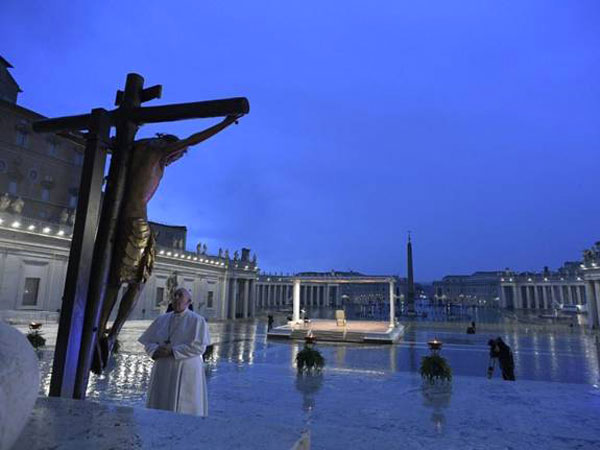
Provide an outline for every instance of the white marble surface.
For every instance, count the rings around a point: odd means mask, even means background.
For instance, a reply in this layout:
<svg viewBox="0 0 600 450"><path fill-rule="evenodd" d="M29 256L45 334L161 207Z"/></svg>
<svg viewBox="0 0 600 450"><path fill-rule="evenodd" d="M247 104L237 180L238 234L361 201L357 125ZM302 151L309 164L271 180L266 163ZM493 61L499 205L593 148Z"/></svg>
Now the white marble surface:
<svg viewBox="0 0 600 450"><path fill-rule="evenodd" d="M440 334L439 330L408 336L397 346L365 346L319 345L328 362L321 378L298 379L292 363L299 344L267 340L263 328L258 329L247 323L213 325L214 337L221 344L207 368L209 376L209 418L198 425L195 418L181 418L186 426L178 427L179 419L159 416L142 408L106 407L99 425L115 426L111 418L118 418L124 428L117 432L108 426L92 427L88 415L76 411L52 410L48 405L52 400L40 400L33 419L19 442L19 448L87 448L72 446L74 442L91 442L105 448L120 448L134 438L134 448L149 448L169 440L177 444L173 448L283 448L305 428L311 431L311 448L322 449L424 448L431 449L600 449L600 398L597 363L598 348L592 340L569 333L542 335L523 332L521 336L506 335L515 349L517 383L484 379L488 360L487 335ZM117 404L142 405L151 363L135 340L147 324L131 323L123 331L123 352L105 376L92 380L89 398ZM449 397L427 398L422 394L420 378L407 370L417 370L420 357L428 352L426 342L436 335L445 341L443 353L449 360L456 376ZM527 381L527 375L555 381ZM201 437L186 437L197 426ZM556 382L569 379L579 380L579 384ZM210 433L217 441L202 441ZM131 411L122 416L118 411ZM79 414L83 419L72 419Z"/></svg>
<svg viewBox="0 0 600 450"><path fill-rule="evenodd" d="M432 398L423 395L420 378L411 374L397 374L392 377L326 370L319 379L302 381L277 366L259 365L247 370L230 371L226 374L230 394L222 397L207 419L136 408L77 401L39 398L32 418L13 450L99 448L200 448L223 449L239 448L260 449L291 448L303 429L309 430L312 449L366 449L383 448L428 449L596 449L600 448L600 393L597 387L587 385L528 381L509 382L472 377L457 377L453 380L451 395ZM249 379L264 384L264 389L252 389Z"/></svg>
<svg viewBox="0 0 600 450"><path fill-rule="evenodd" d="M84 401L39 397L34 412L25 430L12 450L34 450L129 449L236 449L259 448L267 450L274 449L292 449L302 436L301 431L293 427L279 424L269 424L249 417L240 422L239 417L211 417L205 418L168 412Z"/></svg>
<svg viewBox="0 0 600 450"><path fill-rule="evenodd" d="M33 348L25 336L16 329L10 326L0 322L0 450L5 450L10 448L18 437L32 410L39 388L39 374L38 359Z"/></svg>

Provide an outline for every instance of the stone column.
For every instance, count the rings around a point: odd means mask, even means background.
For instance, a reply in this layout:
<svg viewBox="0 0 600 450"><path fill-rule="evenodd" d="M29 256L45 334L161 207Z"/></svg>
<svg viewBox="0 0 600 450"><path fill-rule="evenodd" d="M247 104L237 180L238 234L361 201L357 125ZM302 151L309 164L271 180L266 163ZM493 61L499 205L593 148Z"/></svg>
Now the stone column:
<svg viewBox="0 0 600 450"><path fill-rule="evenodd" d="M586 285L587 289L588 309L588 315L590 322L590 326L597 329L600 325L600 281L594 280L588 280Z"/></svg>
<svg viewBox="0 0 600 450"><path fill-rule="evenodd" d="M268 309L271 305L271 287L270 283L268 283L265 285L266 291L266 305Z"/></svg>
<svg viewBox="0 0 600 450"><path fill-rule="evenodd" d="M220 307L221 311L220 318L223 319L228 319L228 307L229 281L227 274L225 274L222 282L221 291L221 303Z"/></svg>
<svg viewBox="0 0 600 450"><path fill-rule="evenodd" d="M254 279L253 280L249 280L250 290L250 296L249 300L250 308L250 312L249 316L253 319L256 315L256 283Z"/></svg>
<svg viewBox="0 0 600 450"><path fill-rule="evenodd" d="M389 285L389 291L390 313L390 327L394 327L395 325L395 300L394 296L395 288L395 282L390 280Z"/></svg>
<svg viewBox="0 0 600 450"><path fill-rule="evenodd" d="M238 285L238 279L235 277L232 278L232 283L231 296L230 305L229 318L235 320L238 306L237 304L239 288Z"/></svg>
<svg viewBox="0 0 600 450"><path fill-rule="evenodd" d="M513 304L515 309L521 309L522 307L522 305L520 299L519 290L516 285L512 285L513 297Z"/></svg>
<svg viewBox="0 0 600 450"><path fill-rule="evenodd" d="M538 287L537 285L533 285L533 297L537 308L539 309L543 309L544 307L542 301L542 300L539 296L539 292Z"/></svg>
<svg viewBox="0 0 600 450"><path fill-rule="evenodd" d="M250 280L244 278L243 283L244 287L243 296L243 318L248 318L249 314L249 292L250 294L249 288Z"/></svg>
<svg viewBox="0 0 600 450"><path fill-rule="evenodd" d="M300 321L300 290L301 286L300 284L300 280L294 280L293 289L293 321L297 323Z"/></svg>
<svg viewBox="0 0 600 450"><path fill-rule="evenodd" d="M505 290L505 286L501 285L500 286L500 307L504 309L508 308L507 307L507 302Z"/></svg>
<svg viewBox="0 0 600 450"><path fill-rule="evenodd" d="M308 302L309 306L313 307L313 287L315 286L309 285L311 286L307 286L308 292Z"/></svg>

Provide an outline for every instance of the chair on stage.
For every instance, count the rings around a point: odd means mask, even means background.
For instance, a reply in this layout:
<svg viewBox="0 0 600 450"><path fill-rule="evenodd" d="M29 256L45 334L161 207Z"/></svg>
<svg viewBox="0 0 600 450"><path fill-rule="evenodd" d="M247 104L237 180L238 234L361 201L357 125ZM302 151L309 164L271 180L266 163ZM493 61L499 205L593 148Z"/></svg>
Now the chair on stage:
<svg viewBox="0 0 600 450"><path fill-rule="evenodd" d="M336 310L335 313L336 320L337 326L345 326L346 324L345 311L343 310Z"/></svg>

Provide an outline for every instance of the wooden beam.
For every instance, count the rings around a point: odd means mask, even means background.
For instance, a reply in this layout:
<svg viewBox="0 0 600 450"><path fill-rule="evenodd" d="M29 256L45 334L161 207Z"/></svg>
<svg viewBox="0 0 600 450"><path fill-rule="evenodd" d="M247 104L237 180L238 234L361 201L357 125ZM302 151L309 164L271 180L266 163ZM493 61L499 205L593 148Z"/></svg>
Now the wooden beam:
<svg viewBox="0 0 600 450"><path fill-rule="evenodd" d="M84 321L84 314L87 298L95 236L101 204L101 194L106 156L104 146L109 134L109 124L107 111L103 109L95 109L90 116L91 132L88 134L79 190L79 197L73 233L62 304L50 386L50 396L57 396L71 398L73 395Z"/></svg>
<svg viewBox="0 0 600 450"><path fill-rule="evenodd" d="M189 119L220 117L231 115L247 114L249 111L249 103L247 99L242 97L228 99L197 102L148 107L142 107L131 110L131 116L136 123L152 123L173 121Z"/></svg>
<svg viewBox="0 0 600 450"><path fill-rule="evenodd" d="M34 122L32 125L33 131L42 133L48 132L85 130L90 128L90 122L91 114L85 114L83 115L69 116L42 120Z"/></svg>
<svg viewBox="0 0 600 450"><path fill-rule="evenodd" d="M112 155L105 196L94 249L87 304L85 314L85 324L76 376L76 383L74 393L74 398L85 399L93 354L98 336L98 328L110 270L121 206L125 190L128 169L131 156L131 149L137 130L136 124L129 119L125 112L140 106L144 80L139 74L129 73L127 78L122 101L116 117L123 119L117 123L116 145Z"/></svg>
<svg viewBox="0 0 600 450"><path fill-rule="evenodd" d="M123 120L126 113L128 119L138 124L149 123L165 122L190 119L220 117L231 115L247 114L249 110L249 101L243 97L196 102L149 107L135 107L126 111L119 108L108 112L112 126ZM70 130L84 130L89 128L90 115L86 114L36 121L32 127L35 132L52 132ZM156 95L158 90L158 85L149 89L147 96ZM122 95L118 97L118 101L122 103Z"/></svg>

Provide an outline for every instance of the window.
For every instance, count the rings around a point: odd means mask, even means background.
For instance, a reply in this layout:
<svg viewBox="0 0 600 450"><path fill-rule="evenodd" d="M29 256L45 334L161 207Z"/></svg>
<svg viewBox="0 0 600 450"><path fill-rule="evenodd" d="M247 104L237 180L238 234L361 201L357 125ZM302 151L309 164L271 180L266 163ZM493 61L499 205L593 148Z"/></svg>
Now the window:
<svg viewBox="0 0 600 450"><path fill-rule="evenodd" d="M158 307L162 306L162 305L164 298L164 287L157 287L156 290L155 306Z"/></svg>
<svg viewBox="0 0 600 450"><path fill-rule="evenodd" d="M70 208L74 208L77 206L77 202L78 198L76 195L70 194L69 197L69 206Z"/></svg>
<svg viewBox="0 0 600 450"><path fill-rule="evenodd" d="M27 146L28 137L28 133L22 130L17 130L16 135L16 145L23 147Z"/></svg>
<svg viewBox="0 0 600 450"><path fill-rule="evenodd" d="M9 181L9 185L8 189L10 194L16 195L17 194L18 186L17 182L15 181Z"/></svg>
<svg viewBox="0 0 600 450"><path fill-rule="evenodd" d="M78 152L79 151L75 151L74 159L74 163L78 166L82 166L83 164L83 158L84 160L83 154Z"/></svg>
<svg viewBox="0 0 600 450"><path fill-rule="evenodd" d="M0 173L5 173L7 169L7 165L5 161L4 160L0 160Z"/></svg>
<svg viewBox="0 0 600 450"><path fill-rule="evenodd" d="M56 156L58 151L58 143L55 141L49 141L49 143L48 152L50 156Z"/></svg>
<svg viewBox="0 0 600 450"><path fill-rule="evenodd" d="M24 306L36 306L37 304L39 286L40 278L25 278L25 284L23 293L22 304Z"/></svg>
<svg viewBox="0 0 600 450"><path fill-rule="evenodd" d="M45 188L43 188L41 192L41 197L43 201L49 201L49 189Z"/></svg>
<svg viewBox="0 0 600 450"><path fill-rule="evenodd" d="M38 171L35 169L31 169L29 172L28 176L30 180L34 182L37 181L38 177Z"/></svg>
<svg viewBox="0 0 600 450"><path fill-rule="evenodd" d="M212 291L208 291L207 298L207 308L213 308L213 304L214 292Z"/></svg>

